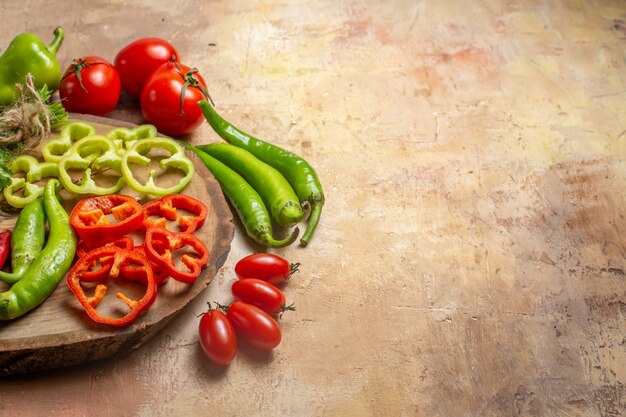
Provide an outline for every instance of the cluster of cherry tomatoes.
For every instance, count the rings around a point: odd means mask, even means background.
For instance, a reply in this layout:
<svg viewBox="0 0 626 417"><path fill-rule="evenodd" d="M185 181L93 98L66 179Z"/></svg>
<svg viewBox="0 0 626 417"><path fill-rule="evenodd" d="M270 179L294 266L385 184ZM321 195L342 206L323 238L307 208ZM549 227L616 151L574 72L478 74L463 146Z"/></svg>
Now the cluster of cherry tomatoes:
<svg viewBox="0 0 626 417"><path fill-rule="evenodd" d="M298 268L300 264L291 264L285 259L274 254L258 253L241 259L235 266L235 272L239 279L232 284L231 291L236 300L226 307L219 304L214 309L209 303L209 311L202 314L199 325L199 342L206 356L215 363L225 365L231 362L236 354L238 338L253 347L265 350L272 350L280 344L282 334L276 318L285 311L294 309L292 305L286 305L284 293L275 285L284 284Z"/></svg>
<svg viewBox="0 0 626 417"><path fill-rule="evenodd" d="M71 64L62 77L59 92L63 105L68 111L103 116L116 109L122 90L139 100L143 117L161 132L168 135L178 136L190 133L198 127L204 119L197 101L208 98L206 83L196 69L188 67L180 62L179 54L171 44L164 40L156 38L142 38L131 43L120 50L116 56L113 64L100 56L88 56L72 60Z"/></svg>

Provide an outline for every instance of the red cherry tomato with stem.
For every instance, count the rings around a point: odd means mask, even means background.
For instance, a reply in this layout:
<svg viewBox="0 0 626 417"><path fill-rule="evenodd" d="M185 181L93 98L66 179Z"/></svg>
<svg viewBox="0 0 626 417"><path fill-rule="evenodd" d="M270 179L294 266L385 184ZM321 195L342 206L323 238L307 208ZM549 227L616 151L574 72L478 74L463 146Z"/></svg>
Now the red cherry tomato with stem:
<svg viewBox="0 0 626 417"><path fill-rule="evenodd" d="M247 256L238 261L235 267L235 272L239 278L257 278L275 284L283 283L289 280L294 273L298 271L300 263L291 263L287 260L277 255L269 253L257 253Z"/></svg>
<svg viewBox="0 0 626 417"><path fill-rule="evenodd" d="M197 70L176 62L171 61L157 68L146 81L141 95L140 104L143 116L150 123L155 125L160 132L173 136L178 136L190 133L202 124L205 120L202 112L197 102L201 100L210 99L205 82Z"/></svg>
<svg viewBox="0 0 626 417"><path fill-rule="evenodd" d="M209 311L202 314L199 325L199 342L203 351L208 358L215 363L221 365L225 365L231 362L236 355L237 343L235 331L231 323L224 313L217 309L212 309L209 303Z"/></svg>
<svg viewBox="0 0 626 417"><path fill-rule="evenodd" d="M268 313L273 314L280 313L280 317L286 311L296 309L291 305L287 306L285 302L285 296L281 290L266 281L254 278L243 278L234 282L231 288L233 295L237 298L243 301L256 306Z"/></svg>
<svg viewBox="0 0 626 417"><path fill-rule="evenodd" d="M106 115L116 108L119 99L121 89L119 76L114 66L103 58L96 56L89 56L82 58L74 59L66 71L60 83L59 92L62 103L67 111L97 115Z"/></svg>
<svg viewBox="0 0 626 417"><path fill-rule="evenodd" d="M228 308L226 315L230 321L238 337L251 345L260 349L267 350L273 349L279 345L281 340L282 334L279 325L273 317L259 308L251 304L241 301L234 301Z"/></svg>
<svg viewBox="0 0 626 417"><path fill-rule="evenodd" d="M120 77L123 90L130 95L137 98L141 96L142 89L147 79L157 68L173 59L179 62L179 56L177 51L170 43L165 40L157 38L141 38L129 44L120 50L116 56L114 63Z"/></svg>

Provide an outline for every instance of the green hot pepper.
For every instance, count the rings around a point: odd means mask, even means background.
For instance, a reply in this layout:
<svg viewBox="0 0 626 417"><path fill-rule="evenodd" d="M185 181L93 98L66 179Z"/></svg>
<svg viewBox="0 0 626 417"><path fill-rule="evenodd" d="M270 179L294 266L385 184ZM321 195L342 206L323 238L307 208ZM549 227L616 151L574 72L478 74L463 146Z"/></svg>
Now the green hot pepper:
<svg viewBox="0 0 626 417"><path fill-rule="evenodd" d="M222 190L233 206L242 222L248 235L259 244L270 247L280 247L287 246L294 242L299 232L298 228L294 229L288 237L282 240L275 240L272 235L272 227L270 217L262 199L252 186L245 181L240 175L218 160L185 142L186 147L197 155L212 173L220 184Z"/></svg>
<svg viewBox="0 0 626 417"><path fill-rule="evenodd" d="M39 305L49 297L55 289L60 281L69 270L74 259L76 247L76 237L70 224L68 214L58 200L56 194L56 188L59 184L57 179L49 179L45 187L43 200L45 210L49 225L49 234L47 243L42 251L29 266L22 278L7 291L0 294L0 320L10 320L22 316Z"/></svg>
<svg viewBox="0 0 626 417"><path fill-rule="evenodd" d="M319 222L325 199L321 184L315 171L307 161L297 155L281 148L253 137L240 130L222 118L207 101L203 100L198 102L206 119L217 134L229 143L248 151L262 161L278 170L289 182L295 191L300 201L309 205L311 209L307 227L301 238L301 245L306 246L310 240Z"/></svg>
<svg viewBox="0 0 626 417"><path fill-rule="evenodd" d="M34 78L34 86L39 91L45 84L52 91L58 89L62 75L62 71L56 59L56 54L63 41L64 31L60 26L54 30L54 39L49 45L45 45L39 37L30 33L22 33L14 38L0 58L0 106L8 106L17 99L17 92L15 85L19 83L24 84L27 74L31 73Z"/></svg>
<svg viewBox="0 0 626 417"><path fill-rule="evenodd" d="M261 161L249 152L245 150L232 145L221 143L198 146L201 151L207 153L237 172L259 193L268 209L273 220L282 227L290 227L303 220L305 214L293 189L289 183L281 173L267 164Z"/></svg>
<svg viewBox="0 0 626 417"><path fill-rule="evenodd" d="M0 271L0 280L12 284L20 280L28 267L36 258L42 250L45 242L45 213L43 200L38 198L27 205L23 208L19 215L11 236L11 259L12 273Z"/></svg>

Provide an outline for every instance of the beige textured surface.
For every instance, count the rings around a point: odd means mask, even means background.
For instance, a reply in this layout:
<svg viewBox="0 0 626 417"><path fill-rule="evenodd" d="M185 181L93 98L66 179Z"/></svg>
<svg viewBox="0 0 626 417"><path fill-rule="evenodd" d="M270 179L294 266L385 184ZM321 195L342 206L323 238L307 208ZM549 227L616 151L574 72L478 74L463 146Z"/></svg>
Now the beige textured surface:
<svg viewBox="0 0 626 417"><path fill-rule="evenodd" d="M205 363L197 344L197 314L209 300L227 301L235 260L253 250L239 228L227 264L203 295L148 345L131 355L82 367L0 381L0 415L115 416L122 410L132 416L208 415L227 416L617 416L626 411L626 240L626 111L626 6L622 0L505 1L216 1L125 1L55 2L12 0L1 3L2 46L17 32L28 29L45 37L57 23L66 27L67 39L60 56L64 64L77 55L95 54L112 59L119 48L135 38L151 35L167 38L178 47L185 62L201 70L222 113L242 128L303 155L317 168L329 197L319 230L308 249L292 247L278 253L305 265L285 292L298 309L283 320L284 342L270 356L243 349L232 366L221 370ZM218 140L206 125L190 139L196 143ZM132 120L139 116L131 107L115 116Z"/></svg>

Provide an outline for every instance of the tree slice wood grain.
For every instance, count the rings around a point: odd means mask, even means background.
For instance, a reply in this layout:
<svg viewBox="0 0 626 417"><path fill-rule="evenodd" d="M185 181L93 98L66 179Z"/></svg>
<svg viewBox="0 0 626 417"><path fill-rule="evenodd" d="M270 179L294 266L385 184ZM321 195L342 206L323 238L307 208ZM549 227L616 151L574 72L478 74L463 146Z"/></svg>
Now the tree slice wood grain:
<svg viewBox="0 0 626 417"><path fill-rule="evenodd" d="M188 152L188 156L193 160L196 172L192 181L183 192L205 203L208 207L209 215L204 225L197 233L210 250L210 261L194 285L183 284L171 279L159 289L157 300L134 324L123 328L112 328L96 324L89 319L63 280L48 300L34 310L22 317L10 322L0 322L0 375L12 375L78 364L104 358L139 347L161 330L170 320L206 287L226 260L234 234L233 217L217 181L203 164L192 154ZM86 121L94 125L99 134L116 127L134 127L129 123L93 116L73 115L72 119ZM12 227L16 221L16 216L0 220L0 228ZM142 202L151 198L140 196L127 186L120 193L137 196ZM64 198L64 204L69 212L78 199ZM8 286L0 282L0 291L8 290Z"/></svg>

